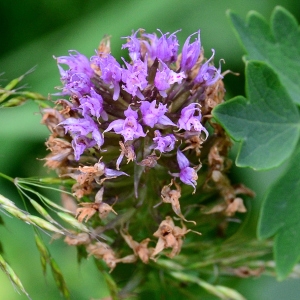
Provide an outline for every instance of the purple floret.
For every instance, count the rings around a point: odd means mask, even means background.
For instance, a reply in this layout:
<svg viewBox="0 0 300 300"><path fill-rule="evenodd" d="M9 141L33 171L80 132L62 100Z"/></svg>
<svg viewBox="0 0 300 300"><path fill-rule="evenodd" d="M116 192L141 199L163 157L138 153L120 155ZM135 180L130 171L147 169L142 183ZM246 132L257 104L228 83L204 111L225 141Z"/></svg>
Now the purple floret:
<svg viewBox="0 0 300 300"><path fill-rule="evenodd" d="M105 83L110 85L111 86L109 87L114 89L113 100L117 100L119 96L120 92L120 84L119 84L122 78L122 69L120 65L112 55L108 54L104 56L94 56L90 59L94 64L100 68L101 72L101 78Z"/></svg>
<svg viewBox="0 0 300 300"><path fill-rule="evenodd" d="M82 111L82 115L85 117L88 115L94 116L98 118L102 117L105 121L109 118L103 108L103 100L102 96L95 92L96 91L92 88L91 87L90 96L88 95L79 99L80 103L79 107Z"/></svg>
<svg viewBox="0 0 300 300"><path fill-rule="evenodd" d="M84 136L80 135L78 136L74 136L71 144L74 150L74 154L75 160L79 160L83 152L87 149L95 146L96 144L97 143L93 140Z"/></svg>
<svg viewBox="0 0 300 300"><path fill-rule="evenodd" d="M138 123L137 118L138 120L138 115L136 111L132 110L129 106L128 109L124 111L124 115L126 116L126 120L120 119L116 120L110 123L106 130L105 129L104 133L109 131L113 129L115 133L120 134L124 137L124 141L132 140L141 137L145 137L146 135L143 131L143 130L142 126Z"/></svg>
<svg viewBox="0 0 300 300"><path fill-rule="evenodd" d="M213 54L212 54L211 58L204 63L200 68L198 75L195 77L194 82L197 83L198 83L204 86L208 86L212 85L218 81L218 80L223 78L223 76L221 74L221 66L219 63L219 67L217 70L215 66L209 65L209 63L213 58L216 50L212 49Z"/></svg>
<svg viewBox="0 0 300 300"><path fill-rule="evenodd" d="M79 119L73 118L69 118L58 125L60 125L64 126L65 130L65 132L70 131L71 135L74 137L81 136L85 136L91 133L93 139L100 148L103 145L104 141L103 137L99 130L97 125L91 117L87 116L85 118Z"/></svg>
<svg viewBox="0 0 300 300"><path fill-rule="evenodd" d="M150 45L148 41L143 41L146 46L151 59L155 61L155 58L159 59L166 63L171 63L176 61L177 59L177 54L179 45L178 40L176 36L177 31L173 33L167 37L168 33L164 34L158 29L162 36L159 39L156 34L143 34L143 36L148 38L150 42Z"/></svg>
<svg viewBox="0 0 300 300"><path fill-rule="evenodd" d="M200 107L199 109L199 104L195 103L192 103L182 109L180 118L179 118L178 122L178 126L180 130L183 129L188 131L199 132L199 134L202 130L205 134L207 138L208 132L204 126L200 122L202 117ZM194 114L198 111L198 115Z"/></svg>
<svg viewBox="0 0 300 300"><path fill-rule="evenodd" d="M64 85L62 94L67 94L69 95L74 94L79 97L89 93L91 88L93 85L90 79L94 76L94 72L90 65L89 60L83 55L76 51L69 51L70 55L68 56L63 56L56 58L61 76L61 80ZM64 70L59 64L65 64L69 66L69 70Z"/></svg>
<svg viewBox="0 0 300 300"><path fill-rule="evenodd" d="M155 133L155 137L153 139L154 143L153 148L160 151L161 153L168 152L172 151L174 148L176 140L175 136L172 134L168 134L164 136L162 136L160 132L157 130L155 130L154 135Z"/></svg>
<svg viewBox="0 0 300 300"><path fill-rule="evenodd" d="M156 107L156 100L154 100L150 103L149 101L142 101L140 109L143 117L143 122L148 126L152 128L153 128L155 124L167 125L176 126L165 114L168 110L167 105L164 105L161 103L158 104L158 107Z"/></svg>
<svg viewBox="0 0 300 300"><path fill-rule="evenodd" d="M122 38L125 38L129 40L127 43L122 45L122 49L128 48L130 58L134 61L141 58L141 45L140 38L139 40L136 36L139 31L141 31L141 29L138 29L137 31L130 36L124 37Z"/></svg>
<svg viewBox="0 0 300 300"><path fill-rule="evenodd" d="M177 160L180 170L179 177L182 182L189 185L193 186L195 190L197 183L196 181L198 178L196 171L193 168L189 167L189 162L188 160L178 148L177 153Z"/></svg>
<svg viewBox="0 0 300 300"><path fill-rule="evenodd" d="M58 64L64 64L68 65L69 66L69 70L68 71L64 71L60 65L59 65L59 69L62 77L66 76L65 72L69 72L68 73L68 77L76 73L83 73L90 77L93 77L94 73L93 69L91 68L90 63L87 57L77 51L73 50L69 50L69 56L65 56L57 57L56 59ZM61 79L64 80L64 78Z"/></svg>
<svg viewBox="0 0 300 300"><path fill-rule="evenodd" d="M177 83L181 83L182 81L186 76L183 72L177 73L170 69L165 63L160 60L159 63L159 67L158 67L154 81L154 84L157 89L162 97L167 97L167 95L166 90L170 88L171 84Z"/></svg>
<svg viewBox="0 0 300 300"><path fill-rule="evenodd" d="M132 65L128 63L123 59L124 62L127 68L128 69L122 69L122 80L125 84L121 87L134 97L136 95L139 99L144 100L144 95L140 92L148 85L147 76L148 76L147 69L147 63L145 59L145 63L139 59L135 60L133 64Z"/></svg>
<svg viewBox="0 0 300 300"><path fill-rule="evenodd" d="M180 64L181 70L181 71L185 71L193 69L192 68L196 63L200 55L201 50L200 31L199 29L198 32L196 32L188 37L183 46L182 51L182 55ZM192 43L190 45L190 39L194 34L198 34L198 38Z"/></svg>

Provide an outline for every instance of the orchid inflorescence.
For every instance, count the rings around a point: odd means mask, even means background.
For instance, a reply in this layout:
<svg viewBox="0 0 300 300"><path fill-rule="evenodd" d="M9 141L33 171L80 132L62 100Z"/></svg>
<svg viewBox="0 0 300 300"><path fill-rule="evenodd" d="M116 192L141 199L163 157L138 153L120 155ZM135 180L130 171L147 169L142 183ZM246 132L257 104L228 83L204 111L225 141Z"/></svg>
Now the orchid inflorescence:
<svg viewBox="0 0 300 300"><path fill-rule="evenodd" d="M149 34L140 29L127 37L122 49L128 49L130 61L123 59L121 64L112 55L110 49L110 38L105 36L95 54L90 59L73 49L68 56L56 57L63 86L57 96L69 98L56 100L56 107L43 109L43 123L47 125L51 133L46 145L51 152L46 158L46 166L56 170L60 177L70 177L75 181L72 187L73 196L82 202L74 212L80 222L86 221L94 228L94 232L106 233L112 229L121 233L111 239L118 246L118 238L122 237L134 253L120 259L111 246L92 235L81 238L82 233L66 238L66 242L71 245L85 245L88 253L102 259L113 269L117 262L134 262L139 256L143 262L148 262L149 258L155 260L157 255L166 248L171 248L170 258L179 254L185 234L191 231L182 223L187 221L180 208L179 199L183 191L199 206L196 190L197 183L201 182L203 188L218 195L222 202L215 205L205 213L217 212L232 216L236 211L242 212L246 211L241 198L236 194L252 194L242 186L232 187L226 175L230 165L226 156L231 143L223 129L211 120L211 109L223 101L224 91L220 63L218 69L213 65L214 49L210 58L206 61L200 39L200 30L189 36L178 55L179 43L175 33ZM159 240L155 248L147 248L151 238L137 234L144 241L137 243L129 233L134 226L138 228L153 229L152 234ZM157 204L170 203L173 211L182 222L181 227L175 225L173 219ZM142 218L146 222L135 225L136 220ZM131 216L135 213L144 215L135 219ZM199 181L198 171L203 169L203 175ZM153 218L153 224L145 223ZM116 213L113 220L110 212ZM123 163L124 156L127 160L127 164ZM197 214L201 214L199 208Z"/></svg>

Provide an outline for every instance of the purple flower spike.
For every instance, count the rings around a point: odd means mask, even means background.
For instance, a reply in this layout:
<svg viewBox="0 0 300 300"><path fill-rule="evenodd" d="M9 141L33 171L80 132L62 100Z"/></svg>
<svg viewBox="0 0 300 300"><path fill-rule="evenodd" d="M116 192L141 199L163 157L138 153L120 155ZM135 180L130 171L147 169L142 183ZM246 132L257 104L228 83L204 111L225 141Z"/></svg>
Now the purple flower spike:
<svg viewBox="0 0 300 300"><path fill-rule="evenodd" d="M143 117L143 122L150 127L153 128L155 124L167 125L176 126L168 117L164 115L168 110L166 106L161 103L160 102L157 108L156 107L156 100L154 100L150 103L149 101L142 101L140 109Z"/></svg>
<svg viewBox="0 0 300 300"><path fill-rule="evenodd" d="M69 118L58 125L60 125L64 126L65 130L65 132L70 131L72 135L76 137L81 135L85 136L91 133L93 139L100 148L103 145L104 141L102 134L100 133L97 125L93 120L91 117L87 116L83 119Z"/></svg>
<svg viewBox="0 0 300 300"><path fill-rule="evenodd" d="M155 136L153 139L153 140L155 144L154 144L153 148L160 151L161 153L168 152L172 151L174 148L176 139L174 135L173 134L169 134L165 136L162 136L160 132L157 130L154 131Z"/></svg>
<svg viewBox="0 0 300 300"><path fill-rule="evenodd" d="M221 74L221 65L219 62L219 67L217 70L215 66L210 65L209 67L209 63L213 58L216 50L212 49L213 54L212 54L211 58L204 63L201 67L198 74L194 80L197 83L199 83L204 86L208 86L212 85L218 81L218 80L223 78L223 76Z"/></svg>
<svg viewBox="0 0 300 300"><path fill-rule="evenodd" d="M126 91L133 96L137 96L139 99L144 100L144 95L140 92L147 86L148 82L146 78L147 78L147 60L144 62L139 59L135 60L132 66L128 63L127 63L123 58L123 60L126 65L127 69L123 69L122 72L122 81L126 84L122 86L125 91Z"/></svg>
<svg viewBox="0 0 300 300"><path fill-rule="evenodd" d="M128 109L124 111L124 115L126 116L126 120L119 119L114 121L110 123L106 130L105 129L104 133L109 131L113 129L115 133L123 135L124 139L125 142L129 140L132 140L141 137L145 137L146 135L143 131L143 130L142 126L138 123L137 118L138 120L138 115L136 111L132 110L129 106Z"/></svg>
<svg viewBox="0 0 300 300"><path fill-rule="evenodd" d="M96 142L94 140L90 139L85 136L79 135L81 136L74 136L72 142L72 146L74 150L75 161L76 160L78 161L83 152L88 148L94 147L96 144Z"/></svg>
<svg viewBox="0 0 300 300"><path fill-rule="evenodd" d="M88 95L84 97L80 98L80 104L79 108L83 109L82 110L82 114L85 118L88 114L94 116L98 118L101 116L105 121L109 118L103 108L103 98L97 93L95 91L92 87L90 93L91 96Z"/></svg>
<svg viewBox="0 0 300 300"><path fill-rule="evenodd" d="M205 127L201 124L201 117L202 117L200 108L199 107L198 108L196 103L192 103L182 109L180 118L179 118L178 122L178 126L180 130L183 129L189 131L199 132L199 134L202 130L205 134L207 138L208 132ZM196 111L198 111L198 115L194 115Z"/></svg>
<svg viewBox="0 0 300 300"><path fill-rule="evenodd" d="M119 96L120 92L120 87L119 82L121 81L122 77L122 69L120 65L112 55L108 54L103 57L95 56L91 57L92 62L100 68L101 72L101 78L105 83L110 85L111 86L109 87L114 89L113 100L117 100Z"/></svg>
<svg viewBox="0 0 300 300"><path fill-rule="evenodd" d="M175 32L168 37L167 36L169 33L164 34L158 29L162 36L158 39L156 34L144 34L143 36L147 37L150 41L150 45L147 41L144 41L145 44L147 48L151 58L153 61L156 57L157 58L167 63L171 63L176 61L177 59L177 54L179 45L178 40L176 36L176 34L179 30Z"/></svg>
<svg viewBox="0 0 300 300"><path fill-rule="evenodd" d="M182 50L182 54L180 66L182 71L190 70L196 63L200 54L201 48L200 34L200 30L196 32L188 37L183 46ZM189 42L191 37L196 34L198 34L198 38L196 38L195 42L194 42L190 44Z"/></svg>
<svg viewBox="0 0 300 300"><path fill-rule="evenodd" d="M157 88L159 92L162 97L167 97L166 90L169 89L171 84L177 83L181 83L181 82L186 76L183 72L177 73L172 70L164 63L160 60L160 64L155 76L154 83L155 87Z"/></svg>
<svg viewBox="0 0 300 300"><path fill-rule="evenodd" d="M180 170L179 177L182 182L186 184L190 185L194 187L194 191L196 188L197 183L196 181L198 178L196 171L193 168L189 167L189 162L188 160L178 148L177 153L177 159Z"/></svg>
<svg viewBox="0 0 300 300"><path fill-rule="evenodd" d="M140 49L141 51L141 44L139 39L137 38L136 37L137 33L142 29L138 29L137 31L130 36L126 37L122 37L129 40L127 43L122 45L122 49L128 48L130 58L134 61L140 58L141 54Z"/></svg>

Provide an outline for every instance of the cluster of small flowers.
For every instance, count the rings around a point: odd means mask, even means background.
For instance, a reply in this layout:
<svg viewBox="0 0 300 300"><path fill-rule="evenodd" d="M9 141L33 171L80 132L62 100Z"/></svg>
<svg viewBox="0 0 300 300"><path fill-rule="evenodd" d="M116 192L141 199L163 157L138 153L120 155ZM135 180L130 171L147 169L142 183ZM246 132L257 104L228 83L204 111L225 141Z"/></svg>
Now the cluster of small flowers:
<svg viewBox="0 0 300 300"><path fill-rule="evenodd" d="M205 214L219 213L224 217L247 211L239 194L251 195L251 191L242 186L232 186L226 174L230 166L228 153L231 143L224 130L210 119L212 109L223 101L224 90L220 65L217 69L212 63L214 51L210 59L205 60L200 38L200 30L189 36L178 55L179 44L175 34L148 34L141 29L126 38L126 43L121 47L129 51L130 62L123 59L123 66L111 55L109 36L103 39L95 55L89 59L76 51L70 51L70 55L56 58L63 85L59 95L69 97L69 100L61 99L56 101L57 107L43 109L43 123L47 125L51 134L46 144L51 153L45 158L47 166L56 170L59 176L73 178L75 182L72 187L73 194L80 203L74 203L74 198L64 204L76 217L79 222L88 222L93 217L93 228L89 233L81 232L66 237L65 241L70 245L84 245L88 254L103 260L112 270L118 262L129 263L139 258L145 263L156 258L166 248L172 249L168 255L171 259L180 252L186 233L195 231L186 228L182 221L196 223ZM192 186L195 194L199 171L202 166L200 159L206 164L201 175L201 195L206 192L212 203L199 214L199 197L190 198L197 202L182 214L179 199L190 190L181 188L185 185ZM118 231L134 253L121 258L109 244L98 240L105 232L113 242L118 240ZM166 205L161 209L156 208L163 203L171 204L171 210L181 219L181 228L175 224ZM151 234L158 239L155 248L148 246ZM208 119L210 126L210 136L203 123ZM144 237L140 243L129 234L129 228L136 238ZM187 213L196 221L187 221ZM122 163L125 156L128 166ZM111 220L111 213L118 215Z"/></svg>
<svg viewBox="0 0 300 300"><path fill-rule="evenodd" d="M122 137L121 145L121 154L116 161L116 170L109 169L111 176L125 175L125 172L118 171L122 160L125 155L128 160L136 160L136 140L148 138L149 151L158 151L160 156L176 149L177 156L178 172L169 172L172 176L177 177L184 183L195 187L197 183L197 167L192 168L189 161L180 148L183 143L190 143L193 138L197 137L202 142L208 137L208 132L202 124L201 103L206 88L213 85L222 78L220 65L218 69L211 64L214 52L209 60L204 61L200 38L200 31L196 32L188 37L182 48L182 53L178 55L179 43L175 32L171 34L147 34L141 28L130 36L126 37L127 42L123 44L122 49L128 49L131 60L129 63L123 58L124 65L120 64L110 53L110 43L109 38L105 38L100 45L96 55L89 59L76 51L70 51L69 56L63 56L56 58L63 85L60 95L69 95L71 100L68 104L64 103L68 108L68 116L64 115L63 120L59 123L72 138L72 144L75 160L79 161L83 153L93 148L100 153L106 144L106 135L111 131ZM155 165L149 161L143 164L151 168ZM61 65L68 65L68 70L64 69ZM143 156L143 162L147 161L147 157ZM196 40L190 42L194 35ZM155 162L160 158L156 157Z"/></svg>

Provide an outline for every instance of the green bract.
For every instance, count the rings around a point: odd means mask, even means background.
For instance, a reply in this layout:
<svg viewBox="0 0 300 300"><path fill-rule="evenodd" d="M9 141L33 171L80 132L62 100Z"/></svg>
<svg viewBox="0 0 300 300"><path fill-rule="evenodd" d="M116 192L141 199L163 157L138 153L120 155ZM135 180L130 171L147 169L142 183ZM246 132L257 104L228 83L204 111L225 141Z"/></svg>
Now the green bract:
<svg viewBox="0 0 300 300"><path fill-rule="evenodd" d="M291 155L299 137L299 115L296 107L280 83L276 75L269 66L263 63L255 61L249 61L246 66L246 92L248 99L241 96L236 97L218 106L213 110L213 114L217 121L220 122L233 139L241 142L239 153L236 162L237 165L243 167L251 167L258 170L268 169L279 165Z"/></svg>

